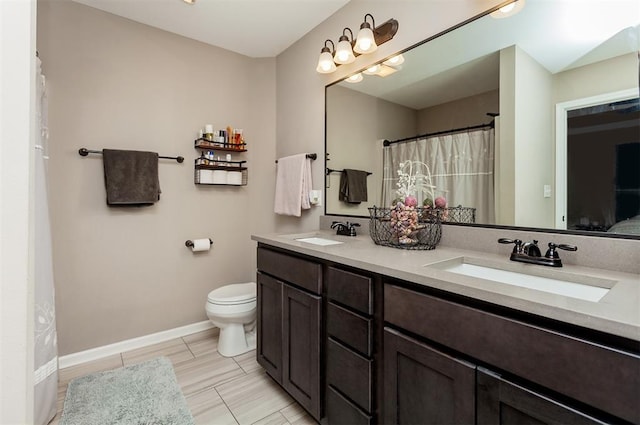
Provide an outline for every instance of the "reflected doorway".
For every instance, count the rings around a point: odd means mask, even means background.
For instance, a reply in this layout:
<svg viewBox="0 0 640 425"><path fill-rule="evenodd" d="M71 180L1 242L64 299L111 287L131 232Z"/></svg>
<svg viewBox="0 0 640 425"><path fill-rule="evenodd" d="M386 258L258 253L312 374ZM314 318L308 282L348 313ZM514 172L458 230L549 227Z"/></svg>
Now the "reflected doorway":
<svg viewBox="0 0 640 425"><path fill-rule="evenodd" d="M638 104L638 91L633 89L557 104L556 110L556 229L606 231L611 225L639 214L640 200L640 111Z"/></svg>

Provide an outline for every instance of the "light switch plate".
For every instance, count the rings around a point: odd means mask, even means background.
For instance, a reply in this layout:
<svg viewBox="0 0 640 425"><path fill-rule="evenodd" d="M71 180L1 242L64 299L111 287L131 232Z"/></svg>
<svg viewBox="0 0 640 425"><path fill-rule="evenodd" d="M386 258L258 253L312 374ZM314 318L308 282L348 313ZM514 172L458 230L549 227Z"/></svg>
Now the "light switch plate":
<svg viewBox="0 0 640 425"><path fill-rule="evenodd" d="M551 196L551 185L544 185L543 188L543 196L546 198L550 198Z"/></svg>

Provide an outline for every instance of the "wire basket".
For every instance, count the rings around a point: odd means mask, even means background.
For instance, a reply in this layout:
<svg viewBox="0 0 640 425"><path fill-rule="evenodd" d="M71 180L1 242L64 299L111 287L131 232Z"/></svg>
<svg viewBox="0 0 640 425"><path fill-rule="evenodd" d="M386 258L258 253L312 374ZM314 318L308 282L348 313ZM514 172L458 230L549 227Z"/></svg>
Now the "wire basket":
<svg viewBox="0 0 640 425"><path fill-rule="evenodd" d="M451 223L475 223L475 218L476 208L467 207L463 207L460 205L456 207L448 207L443 209L442 217L441 218L442 222Z"/></svg>
<svg viewBox="0 0 640 425"><path fill-rule="evenodd" d="M383 246L412 250L433 250L440 241L442 233L441 219L443 210L430 208L416 207L412 209L412 214L415 210L415 220L409 230L403 225L402 220L398 220L394 208L380 208L375 207L369 208L370 214L370 222L369 229L370 235L375 244Z"/></svg>

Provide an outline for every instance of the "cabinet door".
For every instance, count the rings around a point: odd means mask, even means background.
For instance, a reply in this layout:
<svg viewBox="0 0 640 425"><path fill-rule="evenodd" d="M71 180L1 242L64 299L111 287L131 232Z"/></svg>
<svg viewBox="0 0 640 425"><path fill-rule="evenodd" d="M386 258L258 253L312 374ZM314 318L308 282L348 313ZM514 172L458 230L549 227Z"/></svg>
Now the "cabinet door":
<svg viewBox="0 0 640 425"><path fill-rule="evenodd" d="M479 367L477 373L477 424L484 424L568 424L597 424L604 423L530 390L521 387L503 379L498 375Z"/></svg>
<svg viewBox="0 0 640 425"><path fill-rule="evenodd" d="M277 382L282 383L282 300L283 284L270 276L258 272L257 281L257 361Z"/></svg>
<svg viewBox="0 0 640 425"><path fill-rule="evenodd" d="M282 385L315 419L321 420L320 355L321 297L307 293L287 285L283 285L283 380Z"/></svg>
<svg viewBox="0 0 640 425"><path fill-rule="evenodd" d="M440 352L420 342L405 336L389 328L384 329L384 424L471 424L475 422L475 366Z"/></svg>

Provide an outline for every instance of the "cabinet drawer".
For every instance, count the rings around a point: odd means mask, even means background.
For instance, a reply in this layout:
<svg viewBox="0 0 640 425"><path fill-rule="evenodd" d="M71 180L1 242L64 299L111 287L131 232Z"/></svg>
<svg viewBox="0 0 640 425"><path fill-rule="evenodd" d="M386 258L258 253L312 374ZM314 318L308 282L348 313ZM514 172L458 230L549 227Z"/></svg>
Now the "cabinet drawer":
<svg viewBox="0 0 640 425"><path fill-rule="evenodd" d="M372 330L373 320L365 318L346 309L329 302L327 305L327 332L333 338L366 356L371 358L372 352Z"/></svg>
<svg viewBox="0 0 640 425"><path fill-rule="evenodd" d="M334 390L333 388L329 387L327 393L327 417L329 425L338 425L342 424L349 425L369 425L373 424L372 417L363 412L352 403Z"/></svg>
<svg viewBox="0 0 640 425"><path fill-rule="evenodd" d="M637 396L640 392L640 356L607 348L591 342L452 302L387 283L384 288L384 317L386 321L523 378L619 417L632 422L640 422L640 405L637 401Z"/></svg>
<svg viewBox="0 0 640 425"><path fill-rule="evenodd" d="M257 266L259 270L285 281L303 288L316 294L321 294L321 280L322 276L321 269L321 265L317 263L260 247L257 248Z"/></svg>
<svg viewBox="0 0 640 425"><path fill-rule="evenodd" d="M364 314L369 315L373 315L372 279L368 277L357 274L332 267L329 267L327 271L327 294L329 299L352 308Z"/></svg>
<svg viewBox="0 0 640 425"><path fill-rule="evenodd" d="M372 372L372 361L368 360L335 341L329 337L327 347L327 383L336 388L358 406L368 412L372 411L372 396L371 392Z"/></svg>

